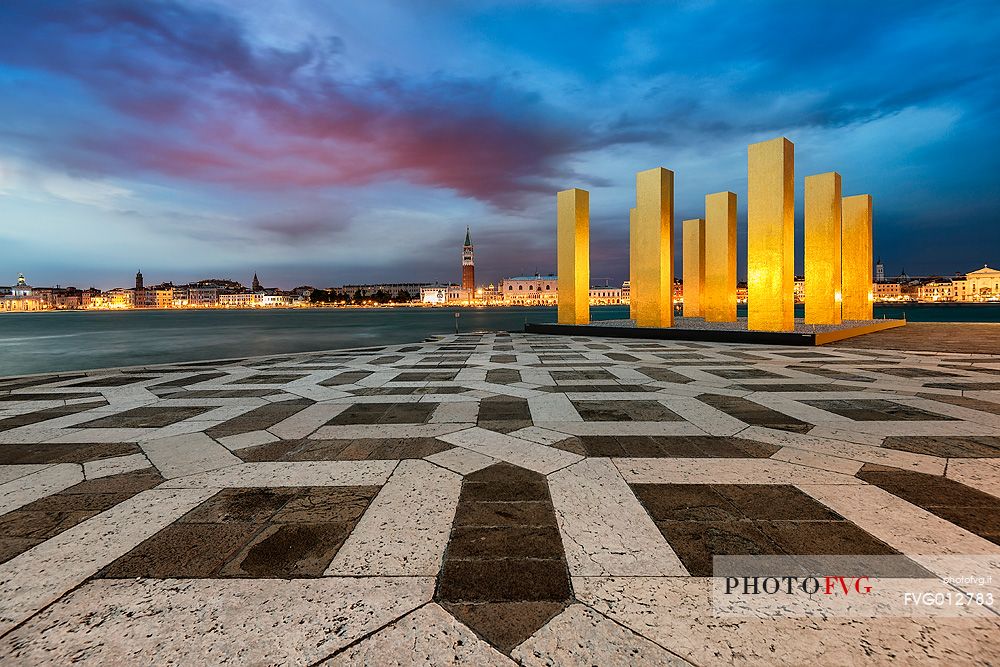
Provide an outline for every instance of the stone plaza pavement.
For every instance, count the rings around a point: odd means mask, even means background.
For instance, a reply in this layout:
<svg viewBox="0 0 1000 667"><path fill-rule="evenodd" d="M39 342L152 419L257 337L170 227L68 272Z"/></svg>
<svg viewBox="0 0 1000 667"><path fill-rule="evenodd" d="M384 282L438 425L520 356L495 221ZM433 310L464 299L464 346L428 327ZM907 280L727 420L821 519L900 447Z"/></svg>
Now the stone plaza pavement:
<svg viewBox="0 0 1000 667"><path fill-rule="evenodd" d="M474 333L408 345L30 377L0 379L0 664L83 663L288 664L712 664L995 663L1000 661L1000 617L994 612L942 615L717 616L711 603L712 556L749 554L895 555L939 582L933 555L980 555L1000 574L1000 356L836 348L802 348Z"/></svg>

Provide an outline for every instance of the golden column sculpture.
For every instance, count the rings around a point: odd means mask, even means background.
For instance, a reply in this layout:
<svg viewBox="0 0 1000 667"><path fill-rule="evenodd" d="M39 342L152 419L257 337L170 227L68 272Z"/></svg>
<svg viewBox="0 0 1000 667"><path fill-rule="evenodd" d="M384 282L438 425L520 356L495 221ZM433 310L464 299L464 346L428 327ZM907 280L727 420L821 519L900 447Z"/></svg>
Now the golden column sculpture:
<svg viewBox="0 0 1000 667"><path fill-rule="evenodd" d="M872 196L866 194L842 198L843 269L842 284L843 301L842 308L843 320L869 320L873 318L872 222Z"/></svg>
<svg viewBox="0 0 1000 667"><path fill-rule="evenodd" d="M631 297L635 305L636 325L642 327L671 327L673 323L672 283L673 277L673 172L663 168L655 168L637 173L636 179L637 195L636 218L636 249L634 274L635 280L631 287Z"/></svg>
<svg viewBox="0 0 1000 667"><path fill-rule="evenodd" d="M706 271L706 243L705 228L706 224L704 219L692 219L682 221L683 284L683 317L704 317L703 299Z"/></svg>
<svg viewBox="0 0 1000 667"><path fill-rule="evenodd" d="M636 320L636 301L634 297L636 281L637 249L637 241L636 208L631 208L629 214L629 270L630 292L629 319Z"/></svg>
<svg viewBox="0 0 1000 667"><path fill-rule="evenodd" d="M705 263L704 290L702 294L704 316L706 321L721 322L735 322L737 318L736 269L736 194L730 191L705 195Z"/></svg>
<svg viewBox="0 0 1000 667"><path fill-rule="evenodd" d="M749 330L790 331L794 330L794 240L793 222L794 202L794 145L783 136L775 139L750 145L748 149L748 326Z"/></svg>
<svg viewBox="0 0 1000 667"><path fill-rule="evenodd" d="M836 171L805 177L804 249L805 287L805 324L842 324L841 256L842 252L841 225L841 177Z"/></svg>
<svg viewBox="0 0 1000 667"><path fill-rule="evenodd" d="M589 324L589 193L579 188L557 192L557 260L558 282L558 324Z"/></svg>

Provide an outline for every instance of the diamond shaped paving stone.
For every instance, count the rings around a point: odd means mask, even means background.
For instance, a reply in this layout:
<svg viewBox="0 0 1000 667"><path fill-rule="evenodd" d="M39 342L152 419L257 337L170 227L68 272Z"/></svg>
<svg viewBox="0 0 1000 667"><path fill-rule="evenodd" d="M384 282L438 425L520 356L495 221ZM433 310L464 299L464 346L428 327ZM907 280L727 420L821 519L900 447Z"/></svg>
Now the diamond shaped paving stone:
<svg viewBox="0 0 1000 667"><path fill-rule="evenodd" d="M891 401L879 399L839 399L837 400L802 400L805 404L858 421L952 421L956 418L930 412Z"/></svg>
<svg viewBox="0 0 1000 667"><path fill-rule="evenodd" d="M754 368L743 368L739 369L729 368L719 368L706 371L710 373L726 379L789 379L784 376L772 372Z"/></svg>
<svg viewBox="0 0 1000 667"><path fill-rule="evenodd" d="M508 652L540 628L571 600L572 594L561 540L544 476L506 464L496 464L465 477L456 516L434 598L460 620L501 651ZM534 487L536 493L518 494L511 491Z"/></svg>
<svg viewBox="0 0 1000 667"><path fill-rule="evenodd" d="M308 376L304 374L259 374L253 376L236 379L227 384L249 384L272 385L280 385L285 384Z"/></svg>
<svg viewBox="0 0 1000 667"><path fill-rule="evenodd" d="M738 438L709 436L580 436L553 443L553 447L585 456L633 458L767 458L779 450L778 446Z"/></svg>
<svg viewBox="0 0 1000 667"><path fill-rule="evenodd" d="M584 421L682 421L681 417L665 406L655 401L638 400L634 401L611 400L597 401L577 400L572 403Z"/></svg>
<svg viewBox="0 0 1000 667"><path fill-rule="evenodd" d="M82 387L117 387L135 384L147 380L153 379L156 376L114 375L112 376L71 383L63 386Z"/></svg>
<svg viewBox="0 0 1000 667"><path fill-rule="evenodd" d="M322 575L380 488L376 486L326 487L226 489L213 496L106 567L100 575L109 578L149 577L156 578L208 578L212 577L267 578L317 577Z"/></svg>
<svg viewBox="0 0 1000 667"><path fill-rule="evenodd" d="M212 407L167 407L163 408L151 407L140 407L104 417L78 425L78 427L91 428L159 428L188 419L213 409Z"/></svg>
<svg viewBox="0 0 1000 667"><path fill-rule="evenodd" d="M354 404L329 421L327 425L393 424L420 424L428 422L438 403L365 403Z"/></svg>
<svg viewBox="0 0 1000 667"><path fill-rule="evenodd" d="M692 576L713 576L713 556L734 555L898 555L898 552L791 485L724 485L634 484L630 487ZM927 573L910 561L889 564L889 571L896 576L923 576Z"/></svg>

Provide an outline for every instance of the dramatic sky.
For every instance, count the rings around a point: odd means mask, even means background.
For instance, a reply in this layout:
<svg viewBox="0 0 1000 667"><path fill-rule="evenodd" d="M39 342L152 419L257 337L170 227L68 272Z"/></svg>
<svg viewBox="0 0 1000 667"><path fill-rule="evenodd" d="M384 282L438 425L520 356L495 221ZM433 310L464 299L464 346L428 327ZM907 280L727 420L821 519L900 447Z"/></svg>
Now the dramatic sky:
<svg viewBox="0 0 1000 667"><path fill-rule="evenodd" d="M465 225L471 225L480 282L526 272L554 270L555 191L576 186L591 191L593 279L626 276L628 208L634 203L634 172L661 165L675 171L676 220L702 216L704 194L729 189L739 194L740 226L745 226L746 144L783 135L795 143L797 215L801 216L804 175L840 171L845 194L872 193L875 207L875 249L891 274L952 273L1000 263L1000 17L995 0L930 2L881 0L680 2L355 0L331 2L299 0L5 0L0 3L0 285L24 271L33 285L121 286L141 267L148 283L218 276L248 281L255 270L267 286L326 285L375 280L457 280Z"/></svg>

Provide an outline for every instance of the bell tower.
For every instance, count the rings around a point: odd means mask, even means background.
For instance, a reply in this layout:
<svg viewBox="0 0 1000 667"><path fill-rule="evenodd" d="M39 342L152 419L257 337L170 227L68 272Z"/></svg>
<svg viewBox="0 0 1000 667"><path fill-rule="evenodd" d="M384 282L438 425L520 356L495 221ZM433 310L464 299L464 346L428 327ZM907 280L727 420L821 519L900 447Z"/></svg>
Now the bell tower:
<svg viewBox="0 0 1000 667"><path fill-rule="evenodd" d="M135 290L142 290L144 285L143 280L143 276L141 272L142 271L138 271L135 278Z"/></svg>
<svg viewBox="0 0 1000 667"><path fill-rule="evenodd" d="M471 240L469 227L467 227L467 232L463 248L462 259L462 289L467 290L475 290L474 264L474 250Z"/></svg>

